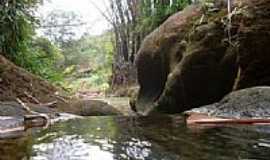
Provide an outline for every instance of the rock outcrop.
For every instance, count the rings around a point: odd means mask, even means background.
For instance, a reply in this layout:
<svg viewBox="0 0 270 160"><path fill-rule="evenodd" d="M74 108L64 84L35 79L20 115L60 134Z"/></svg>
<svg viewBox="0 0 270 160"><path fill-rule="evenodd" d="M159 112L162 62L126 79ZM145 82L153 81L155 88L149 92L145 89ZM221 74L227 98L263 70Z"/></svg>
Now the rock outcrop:
<svg viewBox="0 0 270 160"><path fill-rule="evenodd" d="M213 10L198 6L191 6L176 14L171 17L156 30L145 39L136 59L138 70L138 80L140 85L140 89L136 104L136 110L140 113L145 115L153 112L178 113L197 107L217 102L222 99L225 95L235 90L260 85L269 85L270 81L269 76L270 70L266 69L267 64L270 64L269 49L270 51L270 0L236 0L234 6L234 10L229 17L226 8L220 8Z"/></svg>
<svg viewBox="0 0 270 160"><path fill-rule="evenodd" d="M233 92L223 98L220 102L213 104L194 109L191 110L186 113L202 113L207 114L212 117L237 118L235 119L246 118L262 118L269 119L270 117L270 87L256 87L252 88L249 88Z"/></svg>
<svg viewBox="0 0 270 160"><path fill-rule="evenodd" d="M239 72L239 81L237 85L237 89L241 89L256 86L270 85L270 71L269 67L270 61L270 0L243 0L239 5L239 9L236 10L236 15L232 17L232 21L238 25L238 35L237 42L239 46L238 49Z"/></svg>
<svg viewBox="0 0 270 160"><path fill-rule="evenodd" d="M185 47L185 41L181 41L183 40L192 24L194 17L198 17L202 15L201 8L196 6L192 6L187 8L182 12L176 14L171 17L162 25L152 33L146 37L138 53L136 60L137 67L138 73L138 81L140 85L140 88L137 101L136 106L137 111L143 111L143 112L156 102L162 93L166 84L167 78L170 73L181 60L183 56L183 51Z"/></svg>

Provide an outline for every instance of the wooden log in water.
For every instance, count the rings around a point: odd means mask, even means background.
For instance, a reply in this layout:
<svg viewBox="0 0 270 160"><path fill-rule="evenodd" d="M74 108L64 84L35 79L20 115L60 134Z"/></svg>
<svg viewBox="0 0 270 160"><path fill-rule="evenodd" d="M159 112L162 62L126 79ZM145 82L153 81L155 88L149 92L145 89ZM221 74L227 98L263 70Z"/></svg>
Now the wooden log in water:
<svg viewBox="0 0 270 160"><path fill-rule="evenodd" d="M231 125L235 124L244 125L270 125L270 119L231 119L227 118L211 117L206 114L194 113L190 113L186 119L186 123L189 125L197 124L198 125Z"/></svg>

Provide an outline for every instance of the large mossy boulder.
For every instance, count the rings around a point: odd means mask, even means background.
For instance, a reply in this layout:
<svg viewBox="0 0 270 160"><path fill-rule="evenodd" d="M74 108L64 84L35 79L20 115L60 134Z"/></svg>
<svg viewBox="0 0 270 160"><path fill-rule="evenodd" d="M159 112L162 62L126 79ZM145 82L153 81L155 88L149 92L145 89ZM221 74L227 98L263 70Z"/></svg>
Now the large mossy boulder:
<svg viewBox="0 0 270 160"><path fill-rule="evenodd" d="M203 25L197 28L184 53L184 56L182 60L169 75L164 89L162 94L159 98L155 109L162 112L171 113L177 113L182 112L191 108L215 102L221 99L225 95L231 91L233 87L237 69L236 60L236 53L232 50L228 50L229 46L228 43L221 41L225 39L224 29L221 23L214 23ZM197 36L201 34L201 38Z"/></svg>
<svg viewBox="0 0 270 160"><path fill-rule="evenodd" d="M238 56L239 62L239 77L237 85L237 89L241 89L255 86L270 85L270 70L269 66L270 62L270 0L244 0L239 4L239 8L237 11L241 13L234 16L232 20L239 23L237 38L239 46L238 50L239 50Z"/></svg>
<svg viewBox="0 0 270 160"><path fill-rule="evenodd" d="M270 27L269 23L270 17L270 0L236 0L234 4L234 12L230 15L232 22L230 26L227 12L227 8L220 8L213 10L208 10L204 7L196 6L191 6L171 17L145 39L137 57L138 77L140 88L136 104L136 110L140 113L146 115L153 112L178 113L197 107L213 103L219 101L227 94L236 89L240 89L260 85L270 85L269 72L266 67L270 62L269 52L270 48Z"/></svg>
<svg viewBox="0 0 270 160"><path fill-rule="evenodd" d="M181 60L183 56L183 51L185 47L185 41L182 41L186 35L194 20L202 14L201 7L195 6L190 6L183 11L172 16L162 25L149 35L145 39L138 53L136 60L137 68L138 72L138 81L140 85L140 89L136 103L136 111L143 112L156 102L162 93L166 84L167 78L169 74L173 71L175 67Z"/></svg>

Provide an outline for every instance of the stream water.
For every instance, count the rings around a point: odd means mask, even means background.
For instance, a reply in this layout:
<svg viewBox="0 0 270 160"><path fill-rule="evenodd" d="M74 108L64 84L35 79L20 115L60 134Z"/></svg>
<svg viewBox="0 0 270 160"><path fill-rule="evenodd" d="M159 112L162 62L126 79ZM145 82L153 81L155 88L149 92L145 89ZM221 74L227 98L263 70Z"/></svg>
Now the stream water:
<svg viewBox="0 0 270 160"><path fill-rule="evenodd" d="M137 160L214 160L270 160L270 127L264 126L230 126L206 128L195 126L186 126L181 116L159 116L157 117L91 117L83 119L77 119L57 124L49 128L18 139L0 140L0 160L7 160L79 160Z"/></svg>

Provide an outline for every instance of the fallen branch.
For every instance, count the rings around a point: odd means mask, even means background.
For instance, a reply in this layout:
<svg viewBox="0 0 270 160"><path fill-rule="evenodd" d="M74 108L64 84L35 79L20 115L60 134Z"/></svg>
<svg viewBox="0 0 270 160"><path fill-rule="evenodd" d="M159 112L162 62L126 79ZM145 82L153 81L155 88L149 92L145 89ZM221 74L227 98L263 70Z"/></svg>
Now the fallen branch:
<svg viewBox="0 0 270 160"><path fill-rule="evenodd" d="M62 97L58 95L55 95L55 97L65 103L67 103L69 102Z"/></svg>
<svg viewBox="0 0 270 160"><path fill-rule="evenodd" d="M42 107L48 107L52 108L55 104L57 104L58 101L54 101L52 102L40 104Z"/></svg>
<svg viewBox="0 0 270 160"><path fill-rule="evenodd" d="M32 99L35 103L40 104L40 101L36 98L25 91L24 93L28 98Z"/></svg>
<svg viewBox="0 0 270 160"><path fill-rule="evenodd" d="M18 98L16 98L17 102L28 112L31 114L34 114L32 115L26 115L24 116L25 122L28 120L34 120L34 118L40 118L44 119L44 125L46 129L48 127L50 123L50 119L48 115L36 112L30 109L23 101Z"/></svg>
<svg viewBox="0 0 270 160"><path fill-rule="evenodd" d="M18 98L16 98L16 101L22 106L24 110L30 113L35 112L31 110L23 101Z"/></svg>

